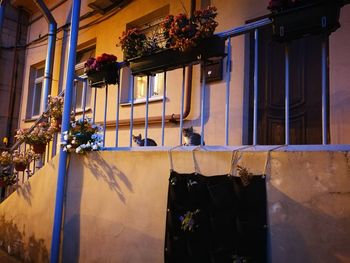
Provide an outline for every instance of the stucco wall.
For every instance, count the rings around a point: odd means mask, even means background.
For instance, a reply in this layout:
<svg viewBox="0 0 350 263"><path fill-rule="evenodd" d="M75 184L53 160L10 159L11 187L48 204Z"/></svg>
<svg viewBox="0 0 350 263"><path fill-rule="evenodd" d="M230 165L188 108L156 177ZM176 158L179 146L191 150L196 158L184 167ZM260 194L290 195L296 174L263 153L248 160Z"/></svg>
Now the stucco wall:
<svg viewBox="0 0 350 263"><path fill-rule="evenodd" d="M129 262L133 263L146 262L163 262L164 237L168 181L170 164L168 151L151 151L147 149L139 149L135 151L98 152L83 156L72 155L69 166L63 236L63 262ZM271 262L350 262L350 254L348 247L350 240L350 175L349 148L342 151L326 151L322 147L309 152L295 151L291 148L286 152L282 149L271 152L267 168L267 196ZM12 225L16 230L7 239L15 241L20 237L22 244L20 255L42 256L47 254L50 248L50 243L57 165L55 159L31 179L29 184L0 205L0 215L3 221L0 230L4 231L4 226ZM229 173L233 148L207 148L207 150L195 151L195 158L199 168L198 172L209 176ZM267 156L266 148L257 147L254 152L249 149L242 153L237 154L238 163L248 168L251 173L263 174ZM173 166L176 171L185 173L195 171L191 147L173 150ZM29 245L27 239L32 238Z"/></svg>

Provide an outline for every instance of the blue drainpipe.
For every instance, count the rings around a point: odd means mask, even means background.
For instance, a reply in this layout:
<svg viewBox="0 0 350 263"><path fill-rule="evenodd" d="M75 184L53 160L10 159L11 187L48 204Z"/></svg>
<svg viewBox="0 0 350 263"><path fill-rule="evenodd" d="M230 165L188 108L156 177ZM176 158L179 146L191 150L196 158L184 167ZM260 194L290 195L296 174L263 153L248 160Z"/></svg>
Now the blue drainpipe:
<svg viewBox="0 0 350 263"><path fill-rule="evenodd" d="M69 42L68 64L66 76L66 86L64 100L63 116L61 132L61 141L64 141L63 136L63 132L69 129L70 118L72 98L74 84L73 84L75 72L76 54L79 25L80 8L81 2L80 0L73 0L72 7L71 28L71 32ZM65 189L65 179L67 171L67 165L68 153L60 149L59 161L57 185L55 206L52 236L50 259L50 263L59 263L61 231L63 218L63 208Z"/></svg>
<svg viewBox="0 0 350 263"><path fill-rule="evenodd" d="M0 0L0 45L1 43L1 35L3 24L5 12L5 4L6 0Z"/></svg>
<svg viewBox="0 0 350 263"><path fill-rule="evenodd" d="M42 0L33 0L42 13L49 24L48 39L48 46L46 60L45 64L44 83L43 95L41 103L43 111L46 111L47 107L47 100L48 96L51 92L52 81L52 77L54 58L55 51L56 39L57 24L55 20L50 11Z"/></svg>

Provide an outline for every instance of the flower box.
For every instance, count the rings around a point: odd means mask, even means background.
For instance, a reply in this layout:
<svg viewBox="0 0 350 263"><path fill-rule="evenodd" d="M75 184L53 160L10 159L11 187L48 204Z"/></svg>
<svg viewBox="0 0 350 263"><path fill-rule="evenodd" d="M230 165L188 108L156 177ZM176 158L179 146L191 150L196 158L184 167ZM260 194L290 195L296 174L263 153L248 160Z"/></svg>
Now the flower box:
<svg viewBox="0 0 350 263"><path fill-rule="evenodd" d="M340 4L335 1L321 1L307 4L276 12L272 15L273 25L273 34L275 39L279 41L286 41L301 38L305 36L326 33L331 33L340 27L339 21L340 9Z"/></svg>
<svg viewBox="0 0 350 263"><path fill-rule="evenodd" d="M101 88L105 86L107 84L117 84L117 83L119 79L118 68L118 64L116 61L115 63L111 63L104 65L100 71L88 71L86 74L88 78L90 86L91 87L97 88Z"/></svg>
<svg viewBox="0 0 350 263"><path fill-rule="evenodd" d="M143 74L148 75L157 73L182 67L196 62L208 60L219 57L225 57L225 40L217 36L214 36L207 39L203 39L196 47L194 47L187 51L183 52L179 51L180 50L168 49L162 50L150 55L144 57L140 57L134 58L129 60L131 70L134 75L139 74Z"/></svg>

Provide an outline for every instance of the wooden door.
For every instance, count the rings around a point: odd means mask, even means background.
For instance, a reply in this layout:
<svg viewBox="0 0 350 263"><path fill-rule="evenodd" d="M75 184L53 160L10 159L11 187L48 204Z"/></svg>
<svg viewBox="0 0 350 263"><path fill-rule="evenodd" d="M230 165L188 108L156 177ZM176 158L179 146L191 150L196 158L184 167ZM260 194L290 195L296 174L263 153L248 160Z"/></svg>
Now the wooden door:
<svg viewBox="0 0 350 263"><path fill-rule="evenodd" d="M321 82L321 52L322 36L312 36L289 42L290 72L290 144L320 144L322 141L322 126L321 115L322 111L321 96L322 89ZM285 143L285 51L285 44L273 41L271 37L271 28L259 29L259 74L258 133L258 144L265 145L280 145ZM252 133L253 77L253 69L254 63L251 60L250 102L250 143L252 143ZM251 40L251 51L255 42Z"/></svg>

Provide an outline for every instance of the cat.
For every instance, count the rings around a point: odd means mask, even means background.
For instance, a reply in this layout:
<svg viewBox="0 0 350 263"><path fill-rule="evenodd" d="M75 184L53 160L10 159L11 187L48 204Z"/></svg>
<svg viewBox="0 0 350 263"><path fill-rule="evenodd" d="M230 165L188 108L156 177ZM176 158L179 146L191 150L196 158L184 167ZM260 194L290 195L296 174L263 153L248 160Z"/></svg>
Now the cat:
<svg viewBox="0 0 350 263"><path fill-rule="evenodd" d="M145 146L145 139L142 139L142 135L140 134L137 136L132 135L134 142L139 146ZM147 138L147 146L157 146L157 144L153 139Z"/></svg>
<svg viewBox="0 0 350 263"><path fill-rule="evenodd" d="M201 135L198 133L194 132L193 127L192 125L191 127L187 128L183 128L182 132L184 139L185 143L183 144L186 146L190 146L201 145ZM203 145L205 145L204 141L203 140Z"/></svg>

